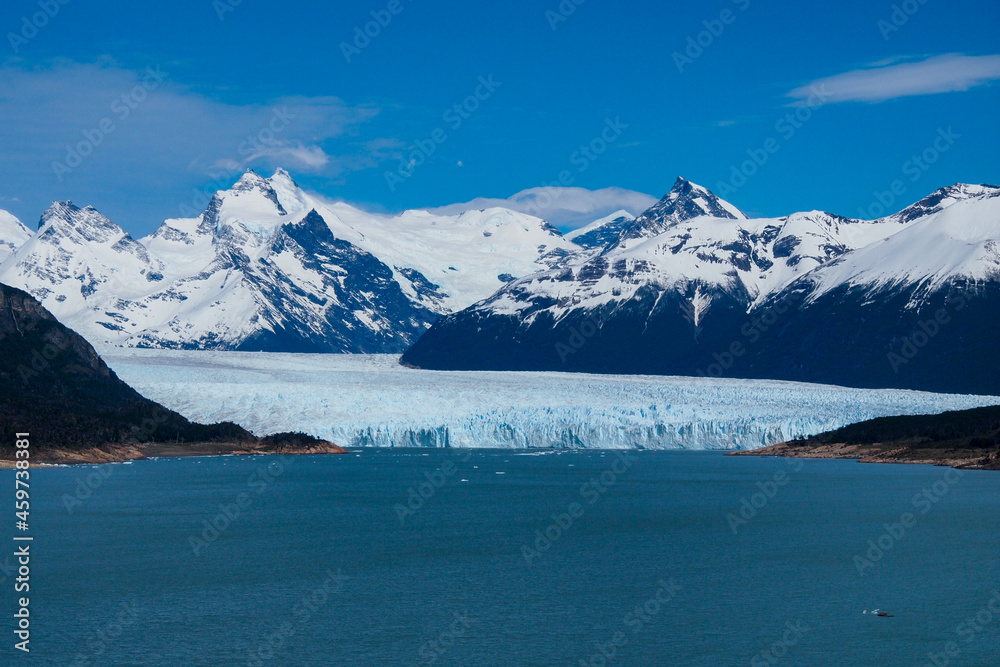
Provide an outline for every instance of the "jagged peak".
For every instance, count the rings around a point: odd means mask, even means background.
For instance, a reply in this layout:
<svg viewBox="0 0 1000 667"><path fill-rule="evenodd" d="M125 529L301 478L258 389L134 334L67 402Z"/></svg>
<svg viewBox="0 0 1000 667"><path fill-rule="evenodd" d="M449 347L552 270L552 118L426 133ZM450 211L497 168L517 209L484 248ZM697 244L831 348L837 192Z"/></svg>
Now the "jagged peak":
<svg viewBox="0 0 1000 667"><path fill-rule="evenodd" d="M700 215L736 219L747 219L746 215L735 206L720 198L707 188L690 181L682 176L678 176L672 188L659 203L669 202L675 204L674 211L678 209L676 202L693 202L699 207L685 212L694 214L698 209L706 211ZM689 217L698 217L698 215L692 215Z"/></svg>
<svg viewBox="0 0 1000 667"><path fill-rule="evenodd" d="M275 171L269 181L273 181L277 179L285 180L298 187L294 179L288 171L283 168L279 167Z"/></svg>
<svg viewBox="0 0 1000 667"><path fill-rule="evenodd" d="M40 229L48 222L53 219L70 220L75 213L82 210L74 204L70 199L65 201L53 201L50 205L42 214L39 219L38 228Z"/></svg>
<svg viewBox="0 0 1000 667"><path fill-rule="evenodd" d="M39 230L51 224L56 225L63 224L88 236L92 236L91 232L100 231L98 237L105 238L108 233L125 234L123 229L90 205L83 208L78 207L71 200L53 202L40 218L38 225Z"/></svg>
<svg viewBox="0 0 1000 667"><path fill-rule="evenodd" d="M264 178L251 168L244 173L229 190L219 191L213 196L202 215L201 231L206 232L217 227L220 222L220 215L228 200L232 198L237 200L252 193L258 193L272 203L278 215L285 216L287 212L281 203L278 196L269 179Z"/></svg>
<svg viewBox="0 0 1000 667"><path fill-rule="evenodd" d="M1000 186L981 184L956 183L956 184L940 188L888 218L892 220L905 223L937 212L957 202L985 195L992 196L1000 196Z"/></svg>
<svg viewBox="0 0 1000 667"><path fill-rule="evenodd" d="M239 180L228 192L237 195L254 191L259 191L263 196L274 204L279 214L286 215L286 212L279 200L277 195L270 181L256 173L253 169L248 169Z"/></svg>
<svg viewBox="0 0 1000 667"><path fill-rule="evenodd" d="M622 236L623 239L646 237L658 234L681 222L704 216L737 220L747 220L747 216L735 206L718 197L708 189L679 176L670 191L658 202L651 207L630 224Z"/></svg>
<svg viewBox="0 0 1000 667"><path fill-rule="evenodd" d="M276 195L270 179L265 178L252 169L248 169L227 192L239 195L240 194L255 191L259 191L266 197L274 202L279 207L279 211L284 214ZM280 170L274 175L277 176L284 170ZM283 174L287 177L287 171Z"/></svg>
<svg viewBox="0 0 1000 667"><path fill-rule="evenodd" d="M234 186L234 188L238 188L241 186L255 186L264 184L268 181L253 169L249 167L238 180Z"/></svg>

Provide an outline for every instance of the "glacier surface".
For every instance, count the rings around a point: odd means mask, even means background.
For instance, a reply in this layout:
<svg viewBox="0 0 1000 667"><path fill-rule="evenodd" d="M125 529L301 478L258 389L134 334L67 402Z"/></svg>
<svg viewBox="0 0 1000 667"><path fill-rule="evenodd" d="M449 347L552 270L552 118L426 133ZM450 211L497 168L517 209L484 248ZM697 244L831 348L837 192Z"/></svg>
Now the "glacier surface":
<svg viewBox="0 0 1000 667"><path fill-rule="evenodd" d="M118 375L141 393L199 422L233 421L260 435L284 431L303 431L348 447L411 447L673 449L751 449L881 416L930 413L1000 404L1000 397L938 394L898 390L865 390L790 382L676 377L572 374L549 372L438 372L403 368L395 355L319 355L236 352L112 349L103 350L103 357Z"/></svg>

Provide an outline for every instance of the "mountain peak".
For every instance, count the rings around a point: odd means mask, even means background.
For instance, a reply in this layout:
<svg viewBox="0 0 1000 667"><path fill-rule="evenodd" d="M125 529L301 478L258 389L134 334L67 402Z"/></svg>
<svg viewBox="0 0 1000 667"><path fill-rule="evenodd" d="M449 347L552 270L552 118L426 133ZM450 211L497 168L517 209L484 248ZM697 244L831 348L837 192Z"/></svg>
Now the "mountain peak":
<svg viewBox="0 0 1000 667"><path fill-rule="evenodd" d="M220 215L224 207L229 207L231 216L222 217L234 217L246 220L269 214L268 207L272 205L279 215L285 216L287 212L282 205L270 180L261 176L252 169L248 169L228 191L216 193L205 212L205 222L211 227L216 227L220 221ZM262 199L270 203L263 203Z"/></svg>
<svg viewBox="0 0 1000 667"><path fill-rule="evenodd" d="M80 209L71 200L65 201L54 201L43 213L40 217L38 223L38 229L40 229L47 223L52 220L58 220L71 221L73 217Z"/></svg>
<svg viewBox="0 0 1000 667"><path fill-rule="evenodd" d="M682 177L678 177L670 191L659 201L637 218L621 238L638 238L654 236L681 222L704 216L737 220L744 220L748 217L735 206L718 197L709 190Z"/></svg>
<svg viewBox="0 0 1000 667"><path fill-rule="evenodd" d="M233 186L232 190L237 191L243 191L261 187L269 187L268 181L251 168L246 171Z"/></svg>
<svg viewBox="0 0 1000 667"><path fill-rule="evenodd" d="M674 185L672 186L671 191L678 190L693 188L702 188L696 184L695 184L682 176L678 176L675 181Z"/></svg>
<svg viewBox="0 0 1000 667"><path fill-rule="evenodd" d="M275 191L290 190L288 191L300 190L301 188L288 171L282 168L278 168L270 178L266 180Z"/></svg>
<svg viewBox="0 0 1000 667"><path fill-rule="evenodd" d="M905 223L935 213L957 202L985 195L1000 195L1000 187L986 184L978 185L962 183L958 183L953 185L940 188L917 202L907 207L898 213L889 217L895 221Z"/></svg>
<svg viewBox="0 0 1000 667"><path fill-rule="evenodd" d="M707 215L714 217L734 219L747 219L746 215L736 207L718 197L708 189L679 176L671 189L658 205L667 202L671 204L671 210L677 212L680 220Z"/></svg>
<svg viewBox="0 0 1000 667"><path fill-rule="evenodd" d="M71 201L53 202L53 204L41 215L38 226L40 230L49 225L67 227L81 234L90 240L103 241L109 238L124 235L124 231L116 224L91 206L87 206L81 209Z"/></svg>

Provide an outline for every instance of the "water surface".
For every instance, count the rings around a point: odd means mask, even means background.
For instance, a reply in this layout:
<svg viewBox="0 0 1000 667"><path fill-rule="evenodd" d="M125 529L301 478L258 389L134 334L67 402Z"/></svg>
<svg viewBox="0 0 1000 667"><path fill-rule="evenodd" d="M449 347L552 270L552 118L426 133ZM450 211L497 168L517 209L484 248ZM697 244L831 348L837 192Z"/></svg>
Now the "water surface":
<svg viewBox="0 0 1000 667"><path fill-rule="evenodd" d="M954 641L960 650L950 665L1000 665L1000 617L973 632L962 623L986 609L1000 585L1000 473L949 473L943 468L723 456L704 452L562 452L366 450L339 457L179 459L33 471L32 652L29 661L37 664L292 665L757 665L923 665ZM880 540L890 548L869 566L854 560ZM916 522L900 534L893 526L908 511ZM896 616L880 620L861 611L882 608ZM1 471L2 486L13 489L12 471ZM736 521L744 499L755 510ZM12 611L15 598L8 578L6 604ZM554 537L545 550L536 530ZM937 502L918 497L925 488ZM204 528L213 519L221 532Z"/></svg>

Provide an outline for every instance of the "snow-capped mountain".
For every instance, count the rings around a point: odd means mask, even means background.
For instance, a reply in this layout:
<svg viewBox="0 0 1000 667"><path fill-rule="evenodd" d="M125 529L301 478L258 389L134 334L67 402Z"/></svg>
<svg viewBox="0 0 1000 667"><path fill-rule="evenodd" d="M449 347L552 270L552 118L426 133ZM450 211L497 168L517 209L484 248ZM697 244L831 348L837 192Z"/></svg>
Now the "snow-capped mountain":
<svg viewBox="0 0 1000 667"><path fill-rule="evenodd" d="M32 295L64 314L86 309L90 300L100 292L104 294L114 293L118 298L127 299L155 286L160 278L161 264L151 257L145 248L114 223L90 207L81 209L69 201L52 205L40 219L38 232L23 243L0 267L0 282L17 287L30 286Z"/></svg>
<svg viewBox="0 0 1000 667"><path fill-rule="evenodd" d="M26 239L0 229L17 250L0 265L0 282L28 290L64 322L98 344L151 347L361 352L401 352L439 316L466 307L520 276L543 269L580 250L541 219L497 208L447 216L412 210L397 216L375 216L345 204L318 199L300 189L283 169L267 179L249 170L230 190L217 193L198 218L168 220L151 236L137 241L92 208L81 209L68 202L55 204L43 215L38 233Z"/></svg>
<svg viewBox="0 0 1000 667"><path fill-rule="evenodd" d="M621 210L564 237L542 219L498 207L443 216L420 210L380 216L303 191L283 169L269 179L248 171L231 189L217 193L199 217L167 220L151 236L137 240L93 208L58 202L43 214L35 234L7 213L0 219L0 282L28 290L65 323L99 345L289 351L403 352L404 363L428 368L554 370L774 378L863 386L1000 394L996 315L1000 297L1000 187L961 184L943 188L894 215L867 222L815 211L755 220L701 186L679 178L668 194L636 218Z"/></svg>
<svg viewBox="0 0 1000 667"><path fill-rule="evenodd" d="M335 235L377 256L394 270L394 275L409 297L438 314L454 312L488 296L513 279L549 267L581 248L563 237L559 231L540 218L502 208L466 211L453 215L437 215L424 210L411 210L395 216L374 215L341 202L334 202L305 193L282 169L269 179L278 199L292 217L316 210L326 221Z"/></svg>
<svg viewBox="0 0 1000 667"><path fill-rule="evenodd" d="M889 357L922 320L942 306L942 295L960 289L968 308L949 329L954 336L997 342L996 328L972 321L996 319L989 298L999 281L997 248L1000 244L1000 187L959 185L943 189L899 213L876 221L853 220L817 211L770 219L750 219L705 189L679 178L670 193L644 214L615 230L620 234L595 253L569 255L561 265L516 280L482 302L441 320L404 355L403 362L424 368L576 370L599 372L739 376L843 383L856 386L916 387L960 391L997 391L1000 380L981 383L954 372L946 379L937 366L945 356L937 352L893 365ZM843 351L865 360L867 367L842 362ZM876 327L873 312L894 325Z"/></svg>
<svg viewBox="0 0 1000 667"><path fill-rule="evenodd" d="M659 201L637 218L624 233L623 238L649 238L658 234L681 222L703 216L734 220L744 220L748 217L733 205L717 197L705 188L679 177L670 191Z"/></svg>
<svg viewBox="0 0 1000 667"><path fill-rule="evenodd" d="M623 209L599 219L580 228L565 234L565 238L585 248L591 249L596 248L604 249L615 243L620 239L625 228L635 220L635 217Z"/></svg>
<svg viewBox="0 0 1000 667"><path fill-rule="evenodd" d="M975 186L944 188L917 205L927 213L920 217L909 216L910 224L894 235L850 253L802 277L758 307L765 313L780 301L799 303L792 316L769 333L755 354L748 357L745 372L757 376L779 367L787 379L821 377L838 384L930 388L943 391L994 393L1000 388L1000 366L997 353L1000 337L1000 189ZM793 356L789 350L809 340L809 352ZM838 354L835 349L817 347L834 341L850 354ZM946 206L926 206L927 200L950 201Z"/></svg>
<svg viewBox="0 0 1000 667"><path fill-rule="evenodd" d="M16 249L31 237L31 231L13 215L6 211L0 209L0 263L7 259Z"/></svg>
<svg viewBox="0 0 1000 667"><path fill-rule="evenodd" d="M922 294L933 293L955 277L983 283L996 279L1000 273L1000 189L989 189L982 186L954 186L942 190L893 217L910 223L907 227L877 243L870 244L813 272L808 281L814 285L810 295L810 301L842 285L863 286L871 293L894 290L913 285ZM938 205L927 206L929 200Z"/></svg>
<svg viewBox="0 0 1000 667"><path fill-rule="evenodd" d="M749 219L736 208L705 189L681 178L664 198L638 218L606 220L582 235L601 236L599 253L576 253L552 268L514 281L484 302L474 305L473 310L511 313L529 321L545 311L558 321L572 311L597 309L609 303L622 303L653 291L657 297L675 294L689 300L689 313L697 321L713 300L730 299L748 305L761 301L805 273L845 253L898 231L905 223L884 221L870 222L849 220L821 212L799 213L779 219Z"/></svg>

